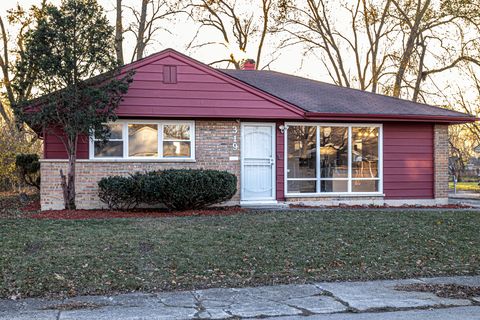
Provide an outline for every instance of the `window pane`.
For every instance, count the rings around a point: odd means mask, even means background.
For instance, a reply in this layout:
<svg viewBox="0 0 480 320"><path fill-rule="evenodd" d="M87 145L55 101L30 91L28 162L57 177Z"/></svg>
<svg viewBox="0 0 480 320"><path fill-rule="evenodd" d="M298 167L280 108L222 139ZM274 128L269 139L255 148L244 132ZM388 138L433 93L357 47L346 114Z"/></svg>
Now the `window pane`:
<svg viewBox="0 0 480 320"><path fill-rule="evenodd" d="M109 139L123 139L122 134L123 128L123 124L118 124L118 123L116 124L112 124L104 125L105 129L107 126L110 130L110 134ZM96 134L95 137L95 139L100 139L100 136Z"/></svg>
<svg viewBox="0 0 480 320"><path fill-rule="evenodd" d="M128 124L129 154L130 157L154 157L158 156L158 130L156 124Z"/></svg>
<svg viewBox="0 0 480 320"><path fill-rule="evenodd" d="M355 192L378 192L378 180L353 180L352 183L352 191Z"/></svg>
<svg viewBox="0 0 480 320"><path fill-rule="evenodd" d="M287 176L290 178L316 178L316 126L289 126L287 133Z"/></svg>
<svg viewBox="0 0 480 320"><path fill-rule="evenodd" d="M163 129L163 133L165 135L163 136L164 140L190 140L190 126L188 125L164 125Z"/></svg>
<svg viewBox="0 0 480 320"><path fill-rule="evenodd" d="M348 127L321 127L320 136L320 157L321 177L328 178L348 177Z"/></svg>
<svg viewBox="0 0 480 320"><path fill-rule="evenodd" d="M288 181L287 184L287 189L288 193L315 193L316 191L316 181Z"/></svg>
<svg viewBox="0 0 480 320"><path fill-rule="evenodd" d="M191 157L190 142L172 141L171 141L164 141L163 144L163 156L166 157Z"/></svg>
<svg viewBox="0 0 480 320"><path fill-rule="evenodd" d="M364 127L366 128L352 128L352 178L373 178L378 177L378 128Z"/></svg>
<svg viewBox="0 0 480 320"><path fill-rule="evenodd" d="M348 180L322 180L321 183L321 192L348 192Z"/></svg>
<svg viewBox="0 0 480 320"><path fill-rule="evenodd" d="M101 141L95 141L94 144L94 156L99 158L102 157L123 157L123 142L121 141L109 141L105 143Z"/></svg>

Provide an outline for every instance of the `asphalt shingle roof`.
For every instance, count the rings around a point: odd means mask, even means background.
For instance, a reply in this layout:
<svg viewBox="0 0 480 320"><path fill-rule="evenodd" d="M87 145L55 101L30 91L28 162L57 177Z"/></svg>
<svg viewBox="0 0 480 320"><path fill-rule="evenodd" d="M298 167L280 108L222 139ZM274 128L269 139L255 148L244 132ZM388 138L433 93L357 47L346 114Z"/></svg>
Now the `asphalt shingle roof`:
<svg viewBox="0 0 480 320"><path fill-rule="evenodd" d="M245 70L231 70L223 69L222 72L241 81L268 93L292 104L308 112L340 114L354 114L401 115L436 116L459 117L469 117L466 114L415 102L360 90L342 87L331 84L282 73L273 71Z"/></svg>

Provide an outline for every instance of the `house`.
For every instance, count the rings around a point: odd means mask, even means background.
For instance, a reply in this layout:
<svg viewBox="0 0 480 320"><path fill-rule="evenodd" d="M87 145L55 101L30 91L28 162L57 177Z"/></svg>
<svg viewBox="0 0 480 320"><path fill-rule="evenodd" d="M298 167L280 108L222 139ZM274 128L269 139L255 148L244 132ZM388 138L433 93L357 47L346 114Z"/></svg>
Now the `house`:
<svg viewBox="0 0 480 320"><path fill-rule="evenodd" d="M414 102L347 88L271 71L239 70L221 70L210 67L171 49L168 49L123 67L136 70L133 83L118 109L119 121L111 124L112 134L108 143L103 144L91 137L79 140L76 187L78 208L89 209L103 207L97 196L97 183L100 178L111 175L125 175L138 171L172 168L199 168L227 170L239 176L238 192L232 200L231 204L270 204L287 202L310 204L421 204L426 205L447 203L448 184L448 124L474 122L474 117L461 113ZM43 210L63 208L59 170L67 165L65 148L56 136L46 132L44 139L44 157L41 161L41 206Z"/></svg>

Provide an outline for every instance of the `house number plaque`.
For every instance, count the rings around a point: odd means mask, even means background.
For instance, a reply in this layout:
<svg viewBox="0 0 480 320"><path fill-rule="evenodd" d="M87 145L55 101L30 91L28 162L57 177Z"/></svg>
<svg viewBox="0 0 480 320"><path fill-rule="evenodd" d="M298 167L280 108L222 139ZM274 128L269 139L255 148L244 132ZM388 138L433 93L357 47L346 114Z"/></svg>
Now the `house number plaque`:
<svg viewBox="0 0 480 320"><path fill-rule="evenodd" d="M232 147L234 151L238 150L238 146L237 139L238 128L235 126L233 126L233 140Z"/></svg>

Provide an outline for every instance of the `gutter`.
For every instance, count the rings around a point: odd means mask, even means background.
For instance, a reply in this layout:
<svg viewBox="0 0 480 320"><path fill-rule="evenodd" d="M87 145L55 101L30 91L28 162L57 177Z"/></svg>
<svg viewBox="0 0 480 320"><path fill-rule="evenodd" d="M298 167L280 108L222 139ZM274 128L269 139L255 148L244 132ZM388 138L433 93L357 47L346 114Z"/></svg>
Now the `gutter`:
<svg viewBox="0 0 480 320"><path fill-rule="evenodd" d="M366 114L346 114L344 115L332 113L305 112L305 119L310 120L331 120L346 121L344 120L353 121L379 121L377 120L392 122L425 122L448 123L452 124L471 123L478 121L480 121L480 118L472 116L444 116L422 115L404 115Z"/></svg>

